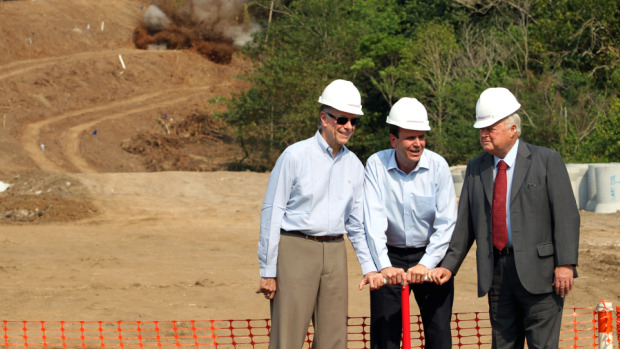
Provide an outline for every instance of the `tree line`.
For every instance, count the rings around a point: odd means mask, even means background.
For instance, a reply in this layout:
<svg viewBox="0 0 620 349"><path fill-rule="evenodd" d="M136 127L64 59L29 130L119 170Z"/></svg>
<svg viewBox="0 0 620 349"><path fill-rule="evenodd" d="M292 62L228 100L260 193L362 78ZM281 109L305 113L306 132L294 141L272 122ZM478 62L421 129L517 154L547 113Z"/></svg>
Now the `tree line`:
<svg viewBox="0 0 620 349"><path fill-rule="evenodd" d="M227 99L228 111L217 115L232 127L245 155L237 166L258 170L269 170L284 147L315 134L318 122L318 98L323 88L335 78L351 79L361 92L365 116L348 145L363 161L374 152L390 147L385 120L393 103L404 96L418 98L427 109L432 129L428 134L428 147L444 156L450 165L463 164L481 152L477 130L473 128L476 99L485 88L502 86L511 89L521 104L522 140L558 150L566 162L605 162L620 161L620 51L616 40L620 35L620 8L615 0L290 0L256 0L248 4L248 9L264 28L243 51L252 61L255 67L242 77L251 84L248 89Z"/></svg>

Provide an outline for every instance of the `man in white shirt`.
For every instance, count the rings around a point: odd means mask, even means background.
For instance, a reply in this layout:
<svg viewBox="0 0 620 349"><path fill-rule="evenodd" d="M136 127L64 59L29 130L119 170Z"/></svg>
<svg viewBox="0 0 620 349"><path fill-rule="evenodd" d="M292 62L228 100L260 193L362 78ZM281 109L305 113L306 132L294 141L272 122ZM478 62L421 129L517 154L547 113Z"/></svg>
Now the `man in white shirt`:
<svg viewBox="0 0 620 349"><path fill-rule="evenodd" d="M403 98L394 104L387 119L390 129L390 141L393 148L376 153L369 158L366 165L364 188L365 192L364 207L365 226L369 247L377 268L390 285L370 292L371 312L371 349L383 349L400 348L402 322L401 317L401 283L405 281L410 284L421 312L425 336L425 349L451 348L451 333L450 326L454 288L453 281L440 285L424 281L428 272L439 264L445 255L456 222L456 197L449 166L443 157L425 148L426 142L426 131L430 130L426 109L420 102L413 98Z"/></svg>
<svg viewBox="0 0 620 349"><path fill-rule="evenodd" d="M269 348L302 348L311 318L314 326L313 348L347 348L348 287L346 251L344 240L345 233L354 247L364 275L364 284L369 282L371 289L382 286L383 277L377 272L369 252L363 226L363 166L357 156L348 150L345 146L363 115L360 95L356 87L349 81L335 80L325 88L320 98L320 126L315 136L289 146L279 158L271 174L261 214L261 227L258 251L261 279L258 291L271 301L271 327Z"/></svg>

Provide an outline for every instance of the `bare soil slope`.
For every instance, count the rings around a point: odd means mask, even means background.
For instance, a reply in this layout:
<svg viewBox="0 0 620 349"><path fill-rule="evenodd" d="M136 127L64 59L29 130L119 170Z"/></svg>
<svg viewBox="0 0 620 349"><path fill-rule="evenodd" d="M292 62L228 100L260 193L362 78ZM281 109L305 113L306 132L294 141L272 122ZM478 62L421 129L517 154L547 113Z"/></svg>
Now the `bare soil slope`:
<svg viewBox="0 0 620 349"><path fill-rule="evenodd" d="M180 50L152 51L135 49L131 34L143 15L145 1L107 1L103 2L46 0L2 2L0 14L2 35L0 42L0 111L3 152L0 156L4 172L35 168L57 172L132 172L173 169L202 170L225 169L228 163L234 160L236 148L219 128L220 124L212 118L214 112L221 110L218 99L242 88L242 82L236 78L248 64L236 55L230 64L216 64L193 52ZM166 159L160 159L158 152L166 152ZM155 162L166 163L155 166Z"/></svg>
<svg viewBox="0 0 620 349"><path fill-rule="evenodd" d="M12 186L0 196L0 319L19 320L162 320L268 318L268 303L254 292L259 282L256 254L261 203L268 179L267 173L225 172L229 164L241 157L229 131L212 114L224 107L216 100L247 87L235 77L250 66L237 53L230 64L216 64L190 51L149 51L136 49L130 39L149 1L133 0L40 0L0 2L0 180ZM582 238L579 276L574 293L567 298L567 307L592 307L603 298L619 304L620 214L599 215L582 211ZM486 311L486 300L476 298L474 258L472 252L457 278L456 312ZM349 253L350 287L350 316L368 316L368 291L356 291L360 270L353 253ZM119 54L127 67L123 71Z"/></svg>

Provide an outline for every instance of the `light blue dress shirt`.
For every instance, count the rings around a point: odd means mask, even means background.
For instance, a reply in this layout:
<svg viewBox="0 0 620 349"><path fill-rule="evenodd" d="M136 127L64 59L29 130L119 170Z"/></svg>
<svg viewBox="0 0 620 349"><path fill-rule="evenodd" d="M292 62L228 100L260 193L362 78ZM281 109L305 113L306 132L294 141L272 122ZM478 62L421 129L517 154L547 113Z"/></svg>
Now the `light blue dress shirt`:
<svg viewBox="0 0 620 349"><path fill-rule="evenodd" d="M334 157L332 150L318 131L314 137L301 141L290 146L282 153L271 173L261 213L260 239L258 246L258 254L261 277L275 277L277 269L278 246L280 239L280 228L289 231L299 231L308 235L321 236L330 236L347 234L355 250L364 275L376 269L369 252L363 226L363 189L364 167L356 155L343 146L340 152Z"/></svg>
<svg viewBox="0 0 620 349"><path fill-rule="evenodd" d="M506 211L507 228L508 240L509 240L507 246L512 247L512 241L510 213L510 201L512 184L514 172L514 167L516 160L517 153L519 142L518 138L516 142L513 146L504 159L494 156L494 180L497 173L497 165L500 160L502 160L506 163L508 167L506 171L507 186Z"/></svg>
<svg viewBox="0 0 620 349"><path fill-rule="evenodd" d="M445 255L455 224L457 211L456 198L453 182L449 167L445 159L436 153L425 148L416 167L408 174L399 169L396 161L394 148L373 154L366 163L364 188L365 192L364 209L365 228L370 250L378 270L392 266L387 253L387 245L403 248L426 247L426 251L419 263L430 269L435 268Z"/></svg>

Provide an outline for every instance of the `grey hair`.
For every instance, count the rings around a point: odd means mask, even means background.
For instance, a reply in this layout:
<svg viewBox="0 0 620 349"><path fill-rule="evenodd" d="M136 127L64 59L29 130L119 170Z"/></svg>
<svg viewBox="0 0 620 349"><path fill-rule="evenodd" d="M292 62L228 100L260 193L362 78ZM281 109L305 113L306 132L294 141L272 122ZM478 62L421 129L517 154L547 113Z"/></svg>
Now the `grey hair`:
<svg viewBox="0 0 620 349"><path fill-rule="evenodd" d="M320 115L323 111L328 112L330 112L332 108L330 106L323 104L322 104L319 109L319 113L318 128L319 132L323 131L322 130L322 125L320 117Z"/></svg>
<svg viewBox="0 0 620 349"><path fill-rule="evenodd" d="M521 120L518 114L514 113L505 118L505 120L506 128L510 128L513 124L514 125L516 126L516 131L519 136L521 135Z"/></svg>

